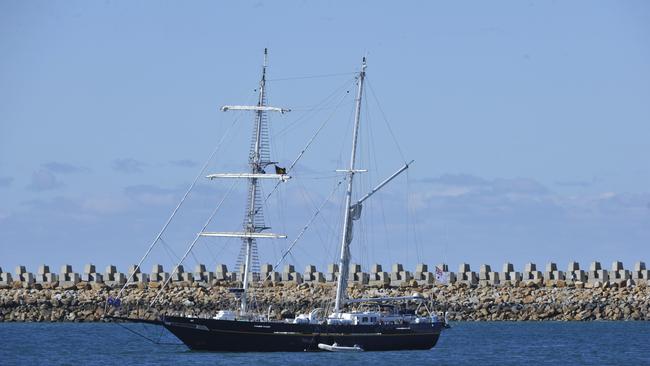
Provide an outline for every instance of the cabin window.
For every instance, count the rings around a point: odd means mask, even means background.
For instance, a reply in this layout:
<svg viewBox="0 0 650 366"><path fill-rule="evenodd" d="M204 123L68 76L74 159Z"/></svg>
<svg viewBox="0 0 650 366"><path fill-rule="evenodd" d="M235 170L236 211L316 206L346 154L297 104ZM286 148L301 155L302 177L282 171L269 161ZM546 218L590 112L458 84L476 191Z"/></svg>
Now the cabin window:
<svg viewBox="0 0 650 366"><path fill-rule="evenodd" d="M371 322L374 322L372 323L376 322L376 317L371 317Z"/></svg>
<svg viewBox="0 0 650 366"><path fill-rule="evenodd" d="M363 317L362 320L363 324L364 323L368 322L368 317Z"/></svg>

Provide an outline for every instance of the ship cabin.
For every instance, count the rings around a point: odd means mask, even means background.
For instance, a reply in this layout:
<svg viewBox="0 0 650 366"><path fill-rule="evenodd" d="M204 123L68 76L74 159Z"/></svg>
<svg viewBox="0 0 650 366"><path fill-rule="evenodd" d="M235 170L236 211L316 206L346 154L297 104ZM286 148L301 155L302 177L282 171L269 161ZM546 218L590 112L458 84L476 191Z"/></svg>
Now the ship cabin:
<svg viewBox="0 0 650 366"><path fill-rule="evenodd" d="M370 325L379 323L382 316L379 312L364 311L366 312L354 312L335 314L338 316L334 317L332 316L327 319L327 324L336 324L359 325Z"/></svg>

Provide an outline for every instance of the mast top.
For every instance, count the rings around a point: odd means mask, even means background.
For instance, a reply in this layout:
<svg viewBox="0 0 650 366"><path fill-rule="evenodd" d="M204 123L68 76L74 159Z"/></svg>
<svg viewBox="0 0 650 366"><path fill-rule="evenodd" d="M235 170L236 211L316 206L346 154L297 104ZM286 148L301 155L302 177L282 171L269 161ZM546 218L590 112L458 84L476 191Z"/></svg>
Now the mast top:
<svg viewBox="0 0 650 366"><path fill-rule="evenodd" d="M265 69L268 65L268 49L266 48L264 48L264 61L263 65Z"/></svg>

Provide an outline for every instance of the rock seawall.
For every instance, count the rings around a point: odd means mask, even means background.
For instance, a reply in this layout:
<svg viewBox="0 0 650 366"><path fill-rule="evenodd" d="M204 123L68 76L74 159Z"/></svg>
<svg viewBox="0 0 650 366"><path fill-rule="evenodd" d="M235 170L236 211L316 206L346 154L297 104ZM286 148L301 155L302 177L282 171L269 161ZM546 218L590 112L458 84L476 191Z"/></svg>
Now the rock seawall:
<svg viewBox="0 0 650 366"><path fill-rule="evenodd" d="M520 284L516 286L482 286L474 287L463 284L443 285L418 285L414 282L397 287L353 285L349 290L350 297L396 296L411 295L414 291L434 300L436 311L448 311L450 320L475 321L534 321L545 320L568 321L609 320L650 320L650 286L621 286L606 284L598 286L560 283L553 287L542 287L534 283ZM158 288L140 285L127 288L120 298L121 307L106 307L107 298L117 296L118 290L101 285L81 282L70 288L24 288L20 287L0 289L0 322L25 321L47 322L62 321L87 322L102 321L104 314L155 319L160 313L212 316L220 309L235 309L238 301L228 291L232 284L203 287L196 284L175 285L163 291L154 307L149 308L149 303L157 294ZM267 283L254 285L254 304L265 313L270 309L271 316L276 318L287 317L319 307L327 308L331 303L335 289L332 285L317 283Z"/></svg>

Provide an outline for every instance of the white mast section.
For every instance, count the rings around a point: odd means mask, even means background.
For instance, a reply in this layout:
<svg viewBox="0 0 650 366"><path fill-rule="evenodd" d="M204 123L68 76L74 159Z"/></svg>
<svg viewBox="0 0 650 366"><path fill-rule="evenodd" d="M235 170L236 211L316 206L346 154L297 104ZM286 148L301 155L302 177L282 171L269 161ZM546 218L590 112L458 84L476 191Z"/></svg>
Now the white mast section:
<svg viewBox="0 0 650 366"><path fill-rule="evenodd" d="M209 179L222 178L236 178L253 179L251 178L260 179L278 179L282 181L286 181L292 177L286 174L273 174L251 173L218 173L214 174L210 174L205 177Z"/></svg>
<svg viewBox="0 0 650 366"><path fill-rule="evenodd" d="M256 112L265 111L270 111L284 113L292 111L289 109L275 107L265 106L244 106L234 105L232 106L228 105L224 105L226 106L222 106L221 111L235 110L250 111L258 111Z"/></svg>
<svg viewBox="0 0 650 366"><path fill-rule="evenodd" d="M355 118L352 143L352 148L350 160L350 166L347 172L348 176L348 185L346 193L346 202L344 206L344 215L339 268L339 275L337 281L337 286L334 313L339 314L346 295L350 256L350 251L349 246L352 239L352 220L353 216L357 216L360 212L352 212L351 202L352 198L353 179L356 172L355 168L356 154L361 108L366 65L366 58L363 56L361 69L359 76L355 110Z"/></svg>
<svg viewBox="0 0 650 366"><path fill-rule="evenodd" d="M380 189L383 187L404 171L409 168L410 164L411 164L415 161L413 160L412 160L408 163L406 163L399 169L394 173L379 184L368 193L356 202L355 206L360 205L374 194Z"/></svg>

